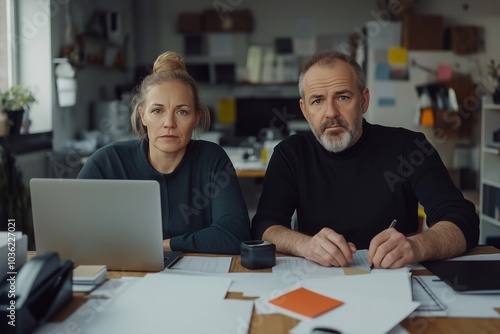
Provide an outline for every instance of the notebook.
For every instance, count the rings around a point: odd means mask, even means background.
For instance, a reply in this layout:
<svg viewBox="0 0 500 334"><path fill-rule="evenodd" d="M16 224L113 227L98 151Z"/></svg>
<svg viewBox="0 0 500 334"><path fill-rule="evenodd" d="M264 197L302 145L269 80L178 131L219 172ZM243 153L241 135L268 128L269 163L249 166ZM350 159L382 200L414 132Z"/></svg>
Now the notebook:
<svg viewBox="0 0 500 334"><path fill-rule="evenodd" d="M484 261L428 261L421 264L445 282L456 291L462 293L478 294L495 293L500 293L500 261L490 260Z"/></svg>
<svg viewBox="0 0 500 334"><path fill-rule="evenodd" d="M165 267L165 256L167 256L167 264L171 265L181 254L180 252L169 252L165 255L163 249L160 193L159 184L151 180L98 180L76 179L41 179L35 178L30 180L30 187L36 250L38 254L54 251L58 253L61 259L73 259L75 267L79 265L106 265L109 270L138 271L162 271Z"/></svg>

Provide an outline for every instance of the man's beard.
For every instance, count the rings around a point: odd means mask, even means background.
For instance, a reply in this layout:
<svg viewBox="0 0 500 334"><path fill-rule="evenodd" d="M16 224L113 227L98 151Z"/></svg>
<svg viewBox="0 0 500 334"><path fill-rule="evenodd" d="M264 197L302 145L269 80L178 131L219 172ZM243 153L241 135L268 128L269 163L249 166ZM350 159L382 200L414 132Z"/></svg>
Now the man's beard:
<svg viewBox="0 0 500 334"><path fill-rule="evenodd" d="M357 121L352 130L350 129L349 124L345 121L341 119L330 119L321 124L319 131L312 129L316 137L321 144L326 150L334 153L338 153L343 151L351 145L357 138L359 131L360 127ZM326 129L331 126L336 125L342 127L335 129Z"/></svg>

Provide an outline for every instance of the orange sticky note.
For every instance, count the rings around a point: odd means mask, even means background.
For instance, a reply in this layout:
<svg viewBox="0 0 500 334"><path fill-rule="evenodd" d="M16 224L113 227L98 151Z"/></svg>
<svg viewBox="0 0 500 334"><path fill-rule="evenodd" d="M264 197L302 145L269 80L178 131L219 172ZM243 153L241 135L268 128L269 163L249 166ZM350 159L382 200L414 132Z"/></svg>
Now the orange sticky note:
<svg viewBox="0 0 500 334"><path fill-rule="evenodd" d="M299 288L273 299L269 301L270 303L283 308L308 317L313 318L326 312L343 304L343 302L317 293L304 288Z"/></svg>

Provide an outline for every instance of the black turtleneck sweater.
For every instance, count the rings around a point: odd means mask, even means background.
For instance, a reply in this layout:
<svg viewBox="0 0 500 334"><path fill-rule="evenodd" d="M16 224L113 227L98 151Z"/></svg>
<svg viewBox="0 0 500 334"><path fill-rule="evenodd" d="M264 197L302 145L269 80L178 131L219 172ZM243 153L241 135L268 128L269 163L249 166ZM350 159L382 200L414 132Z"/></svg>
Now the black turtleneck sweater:
<svg viewBox="0 0 500 334"><path fill-rule="evenodd" d="M86 162L78 177L90 179L111 179L156 180L160 186L160 190L164 239L169 239L172 250L188 252L222 253L239 254L241 241L248 240L250 236L249 217L234 168L225 151L216 144L199 140L192 140L188 145L184 156L174 171L168 174L163 174L155 170L148 160L148 141L133 140L113 143L98 150ZM143 212L146 220L148 212Z"/></svg>
<svg viewBox="0 0 500 334"><path fill-rule="evenodd" d="M457 225L465 235L468 249L477 245L479 233L479 221L473 204L465 199L452 181L447 170L433 146L428 142L423 134L400 128L393 128L370 124L363 120L363 135L353 146L340 153L330 153L323 148L311 131L291 136L276 146L267 170L257 212L252 221L253 237L259 239L267 228L273 225L291 226L292 213L297 210L298 231L313 236L326 226L343 235L347 241L354 243L358 249L368 248L371 238L388 227L393 219L397 219L397 230L407 235L417 232L418 228L417 210L419 201L425 209L427 224L431 226L439 221L447 220Z"/></svg>

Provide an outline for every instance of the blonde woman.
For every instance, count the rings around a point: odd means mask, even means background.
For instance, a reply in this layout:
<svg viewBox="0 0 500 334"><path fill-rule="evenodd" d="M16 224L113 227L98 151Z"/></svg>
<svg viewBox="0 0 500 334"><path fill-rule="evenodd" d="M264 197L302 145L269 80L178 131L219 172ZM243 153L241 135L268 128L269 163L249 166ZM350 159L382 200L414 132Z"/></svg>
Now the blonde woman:
<svg viewBox="0 0 500 334"><path fill-rule="evenodd" d="M188 252L222 253L239 254L241 241L251 238L248 214L233 166L224 150L214 143L192 139L193 130L202 122L204 129L208 128L210 120L207 108L201 103L196 82L187 72L185 64L180 56L173 52L165 52L158 57L154 64L153 72L143 80L132 102L133 110L131 120L133 129L140 139L136 140L112 143L96 151L85 164L78 177L90 179L138 179L159 181L161 191L164 249Z"/></svg>

